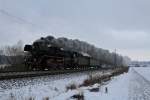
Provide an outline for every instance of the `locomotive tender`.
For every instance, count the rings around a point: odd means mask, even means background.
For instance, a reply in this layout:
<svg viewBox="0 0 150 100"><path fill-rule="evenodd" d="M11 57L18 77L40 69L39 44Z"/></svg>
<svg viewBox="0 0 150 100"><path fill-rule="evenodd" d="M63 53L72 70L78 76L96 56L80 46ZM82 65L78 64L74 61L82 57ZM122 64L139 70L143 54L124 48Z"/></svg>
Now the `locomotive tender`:
<svg viewBox="0 0 150 100"><path fill-rule="evenodd" d="M35 69L42 70L48 69L49 70L57 70L74 69L82 69L101 68L101 63L100 61L93 58L88 55L84 55L83 53L75 52L77 51L68 50L64 50L63 48L49 44L47 44L41 37L41 39L36 41L31 45L25 45L24 49L28 54L25 58L25 63L26 67L31 70Z"/></svg>

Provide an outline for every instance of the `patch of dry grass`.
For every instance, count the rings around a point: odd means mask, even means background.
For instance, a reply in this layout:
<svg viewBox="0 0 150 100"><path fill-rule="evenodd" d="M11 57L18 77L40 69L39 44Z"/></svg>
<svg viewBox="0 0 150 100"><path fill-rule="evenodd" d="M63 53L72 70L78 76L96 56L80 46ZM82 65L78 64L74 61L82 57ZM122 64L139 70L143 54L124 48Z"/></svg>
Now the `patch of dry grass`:
<svg viewBox="0 0 150 100"><path fill-rule="evenodd" d="M73 99L78 100L84 100L84 94L82 90L78 89L78 93L77 93L70 97Z"/></svg>
<svg viewBox="0 0 150 100"><path fill-rule="evenodd" d="M66 86L66 91L71 90L77 89L78 87L78 85L76 83L72 83Z"/></svg>
<svg viewBox="0 0 150 100"><path fill-rule="evenodd" d="M49 97L45 97L45 98L42 99L44 100L50 100Z"/></svg>
<svg viewBox="0 0 150 100"><path fill-rule="evenodd" d="M27 100L35 100L35 98L33 97L29 97L29 99Z"/></svg>

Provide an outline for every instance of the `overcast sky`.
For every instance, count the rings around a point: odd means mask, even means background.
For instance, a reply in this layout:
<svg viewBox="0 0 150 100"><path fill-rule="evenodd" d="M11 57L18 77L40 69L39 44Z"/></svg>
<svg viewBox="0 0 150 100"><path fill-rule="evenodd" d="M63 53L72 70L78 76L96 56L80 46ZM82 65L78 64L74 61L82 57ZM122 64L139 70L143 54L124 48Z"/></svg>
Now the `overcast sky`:
<svg viewBox="0 0 150 100"><path fill-rule="evenodd" d="M52 35L56 37L66 37L74 39L79 39L90 43L96 46L101 48L108 49L113 52L116 47L118 53L129 56L133 60L150 60L150 11L150 0L0 0L0 46L10 44L14 44L19 40L23 40L25 44L30 43L36 39L42 36Z"/></svg>

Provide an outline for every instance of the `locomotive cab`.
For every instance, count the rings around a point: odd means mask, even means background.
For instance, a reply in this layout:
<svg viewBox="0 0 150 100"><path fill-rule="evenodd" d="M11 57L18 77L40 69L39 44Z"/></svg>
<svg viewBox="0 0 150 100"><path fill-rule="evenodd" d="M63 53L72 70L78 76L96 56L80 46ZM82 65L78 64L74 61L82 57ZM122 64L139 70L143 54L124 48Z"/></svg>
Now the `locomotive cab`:
<svg viewBox="0 0 150 100"><path fill-rule="evenodd" d="M32 51L32 46L30 45L25 45L24 50L25 51Z"/></svg>

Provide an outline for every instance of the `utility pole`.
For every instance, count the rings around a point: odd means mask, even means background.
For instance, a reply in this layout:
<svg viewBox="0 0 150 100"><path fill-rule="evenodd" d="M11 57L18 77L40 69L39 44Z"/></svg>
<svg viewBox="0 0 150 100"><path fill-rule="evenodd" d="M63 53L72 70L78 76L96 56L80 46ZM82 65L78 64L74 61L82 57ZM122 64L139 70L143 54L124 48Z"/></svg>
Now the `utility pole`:
<svg viewBox="0 0 150 100"><path fill-rule="evenodd" d="M117 66L117 59L116 48L115 51L115 57L114 57L115 69Z"/></svg>

